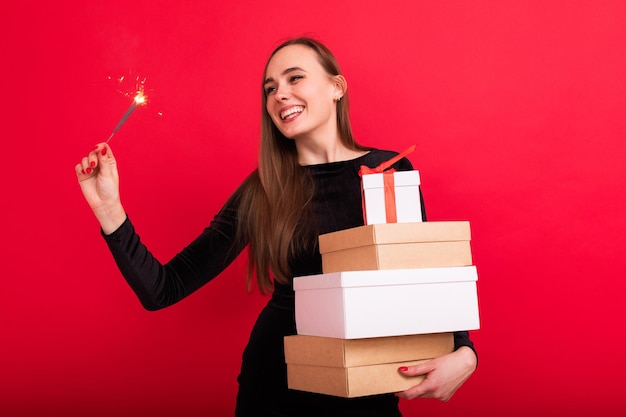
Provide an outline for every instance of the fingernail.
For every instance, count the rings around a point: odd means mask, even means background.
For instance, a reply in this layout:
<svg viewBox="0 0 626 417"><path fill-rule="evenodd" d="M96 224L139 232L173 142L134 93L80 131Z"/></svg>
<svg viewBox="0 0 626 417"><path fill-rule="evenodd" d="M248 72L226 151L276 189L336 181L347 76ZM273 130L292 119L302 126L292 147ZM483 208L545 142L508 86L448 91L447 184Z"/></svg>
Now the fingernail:
<svg viewBox="0 0 626 417"><path fill-rule="evenodd" d="M404 366L403 366L398 369L403 372L404 372L408 371L408 367Z"/></svg>
<svg viewBox="0 0 626 417"><path fill-rule="evenodd" d="M92 170L91 168L87 168L86 171L87 174L91 174Z"/></svg>
<svg viewBox="0 0 626 417"><path fill-rule="evenodd" d="M96 145L93 149L93 150L97 150L98 149L98 145Z"/></svg>
<svg viewBox="0 0 626 417"><path fill-rule="evenodd" d="M91 160L90 165L92 168L96 166L96 165L95 161L92 161Z"/></svg>
<svg viewBox="0 0 626 417"><path fill-rule="evenodd" d="M84 175L85 174L85 170L83 169L81 169L81 173Z"/></svg>
<svg viewBox="0 0 626 417"><path fill-rule="evenodd" d="M103 156L106 155L107 151L107 149L108 148L104 147L101 152L101 153Z"/></svg>

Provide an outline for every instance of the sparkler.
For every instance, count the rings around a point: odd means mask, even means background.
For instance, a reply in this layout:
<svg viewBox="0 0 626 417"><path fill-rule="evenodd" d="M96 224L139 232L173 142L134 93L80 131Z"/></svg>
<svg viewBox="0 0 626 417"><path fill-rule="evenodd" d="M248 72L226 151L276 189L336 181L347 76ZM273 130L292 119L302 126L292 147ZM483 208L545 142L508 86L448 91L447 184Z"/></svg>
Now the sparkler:
<svg viewBox="0 0 626 417"><path fill-rule="evenodd" d="M136 93L134 97L133 101L129 107L115 127L109 137L107 138L106 143L108 144L113 137L139 105L146 105L146 97L144 93L144 88L145 78L139 83L139 77L137 77L136 89ZM124 80L124 76L117 80L120 84Z"/></svg>

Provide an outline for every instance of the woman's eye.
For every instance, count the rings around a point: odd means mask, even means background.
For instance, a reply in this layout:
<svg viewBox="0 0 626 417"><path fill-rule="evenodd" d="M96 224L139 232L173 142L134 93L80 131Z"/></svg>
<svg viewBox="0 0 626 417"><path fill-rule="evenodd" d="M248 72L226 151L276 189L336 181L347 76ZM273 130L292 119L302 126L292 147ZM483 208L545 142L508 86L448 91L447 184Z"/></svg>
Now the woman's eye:
<svg viewBox="0 0 626 417"><path fill-rule="evenodd" d="M303 75L292 75L288 77L288 82L292 84L295 83L301 79L305 78L304 77ZM266 95L269 95L276 92L277 90L277 86L266 86L265 91Z"/></svg>

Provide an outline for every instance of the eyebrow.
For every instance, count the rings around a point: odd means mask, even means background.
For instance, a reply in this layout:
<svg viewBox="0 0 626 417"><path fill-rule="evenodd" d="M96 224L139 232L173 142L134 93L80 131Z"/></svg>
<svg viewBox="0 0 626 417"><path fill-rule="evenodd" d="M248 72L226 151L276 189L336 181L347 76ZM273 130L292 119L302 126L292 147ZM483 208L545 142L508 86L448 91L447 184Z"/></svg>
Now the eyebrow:
<svg viewBox="0 0 626 417"><path fill-rule="evenodd" d="M281 75L283 75L296 71L301 71L306 72L305 70L299 67L291 67L284 70ZM264 85L275 81L272 77L268 78L264 81Z"/></svg>

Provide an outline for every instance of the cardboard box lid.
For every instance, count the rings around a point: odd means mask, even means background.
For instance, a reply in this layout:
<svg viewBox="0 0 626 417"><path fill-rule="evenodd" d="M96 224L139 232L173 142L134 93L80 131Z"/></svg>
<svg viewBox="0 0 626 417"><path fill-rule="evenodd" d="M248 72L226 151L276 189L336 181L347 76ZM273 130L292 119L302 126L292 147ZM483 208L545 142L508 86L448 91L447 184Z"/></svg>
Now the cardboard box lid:
<svg viewBox="0 0 626 417"><path fill-rule="evenodd" d="M397 371L400 366L412 366L425 363L429 360L392 363L344 368L338 368L299 364L287 364L288 388L304 391L349 398L403 391L422 382L425 376L421 375L408 377Z"/></svg>
<svg viewBox="0 0 626 417"><path fill-rule="evenodd" d="M378 244L428 242L453 241L469 241L471 237L469 221L438 221L432 222L392 223L374 224L366 225L325 234L319 236L319 247L322 254L349 248Z"/></svg>
<svg viewBox="0 0 626 417"><path fill-rule="evenodd" d="M420 179L419 172L415 170L416 171L399 171L393 172L394 178L394 186L400 187L403 186L416 186L420 185ZM384 182L383 173L377 173L375 174L366 174L362 176L362 185L364 189L377 188L384 188Z"/></svg>
<svg viewBox="0 0 626 417"><path fill-rule="evenodd" d="M293 281L294 291L298 291L329 288L369 287L399 285L423 284L478 281L476 266L471 266L424 268L384 270L352 271L337 272L307 276L295 277Z"/></svg>
<svg viewBox="0 0 626 417"><path fill-rule="evenodd" d="M339 367L349 367L427 359L441 356L454 351L454 342L453 333L439 333L371 338L347 339L301 335L284 336L284 344L285 362L320 366Z"/></svg>

